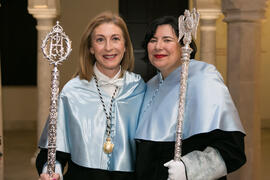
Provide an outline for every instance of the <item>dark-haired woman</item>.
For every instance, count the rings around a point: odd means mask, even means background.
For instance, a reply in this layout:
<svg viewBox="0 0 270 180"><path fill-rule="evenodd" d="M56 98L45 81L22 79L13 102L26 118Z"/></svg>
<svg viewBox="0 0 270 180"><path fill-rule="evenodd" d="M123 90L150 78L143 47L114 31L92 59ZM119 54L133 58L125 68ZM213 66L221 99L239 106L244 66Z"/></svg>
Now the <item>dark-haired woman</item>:
<svg viewBox="0 0 270 180"><path fill-rule="evenodd" d="M137 156L136 165L136 176L137 180L199 180L226 179L227 174L236 170L242 166L246 160L244 149L244 138L245 134L238 115L237 111L227 88L224 84L221 76L214 66L197 60L191 59L189 66L189 70L184 118L182 133L183 137L182 146L182 157L180 162L173 160L174 154L175 135L177 122L179 99L181 64L181 43L178 42L178 23L176 18L167 16L155 20L151 23L145 37L144 45L146 52L146 57L160 72L147 83L147 89L141 111L139 124L136 133ZM197 51L194 42L191 46L193 49L192 59Z"/></svg>
<svg viewBox="0 0 270 180"><path fill-rule="evenodd" d="M64 175L64 180L74 180L78 179L83 180L131 180L134 178L135 162L135 142L134 138L136 129L138 122L139 113L145 90L145 84L140 76L131 72L134 64L134 56L131 42L125 22L117 15L110 13L102 13L93 19L88 26L82 38L80 50L80 62L78 74L66 84L60 94L57 123L57 156L56 173L53 178L58 180L63 173L63 169L68 162L68 167L67 171ZM41 149L36 161L37 167L41 180L52 180L46 172L47 150L47 126L43 132L39 145Z"/></svg>

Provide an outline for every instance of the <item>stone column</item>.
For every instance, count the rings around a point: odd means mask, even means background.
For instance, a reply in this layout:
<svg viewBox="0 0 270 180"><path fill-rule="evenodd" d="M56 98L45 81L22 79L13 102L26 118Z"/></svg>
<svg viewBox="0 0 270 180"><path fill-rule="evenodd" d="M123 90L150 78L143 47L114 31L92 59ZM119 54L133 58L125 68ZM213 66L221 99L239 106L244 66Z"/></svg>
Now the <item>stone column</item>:
<svg viewBox="0 0 270 180"><path fill-rule="evenodd" d="M196 4L198 10L200 14L200 60L215 65L216 63L216 21L219 17L221 14L221 9L220 5L219 0L197 0Z"/></svg>
<svg viewBox="0 0 270 180"><path fill-rule="evenodd" d="M260 59L261 20L264 18L266 0L257 0L256 3L252 0L248 0L244 1L240 0L222 0L222 9L225 16L224 20L227 24L228 29L227 52L227 80L229 89L238 109L242 123L246 132L245 143L245 150L247 158L247 162L241 169L230 176L230 179L241 180L250 180L261 179L260 176L261 140L261 134L258 101L259 97L258 88L259 77L258 76L258 70Z"/></svg>
<svg viewBox="0 0 270 180"><path fill-rule="evenodd" d="M45 123L49 114L50 100L51 69L49 63L43 56L41 48L42 41L45 37L47 33L51 30L55 23L55 20L59 13L59 0L28 0L28 8L29 12L36 18L37 22L37 26L36 26L38 33L38 45L37 49L38 54L37 59L38 63L37 64L37 76L38 101L37 105L38 105L37 129L37 133L38 141L43 129Z"/></svg>

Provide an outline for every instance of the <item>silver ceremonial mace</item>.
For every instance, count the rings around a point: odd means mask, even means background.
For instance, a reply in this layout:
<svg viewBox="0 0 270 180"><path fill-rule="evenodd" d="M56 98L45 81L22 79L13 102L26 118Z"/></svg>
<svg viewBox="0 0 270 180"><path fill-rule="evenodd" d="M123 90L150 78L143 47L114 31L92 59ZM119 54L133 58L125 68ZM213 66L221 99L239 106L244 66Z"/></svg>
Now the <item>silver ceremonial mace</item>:
<svg viewBox="0 0 270 180"><path fill-rule="evenodd" d="M196 39L197 25L198 27L199 19L199 14L196 10L195 7L191 13L190 12L189 10L185 10L184 15L181 15L178 20L179 32L179 37L178 41L180 41L183 36L183 40L184 46L180 49L182 49L182 53L181 57L182 65L181 77L180 86L180 97L178 111L178 119L176 133L176 139L175 146L174 159L175 161L179 161L181 160L182 152L182 128L184 117L185 107L185 103L187 84L188 74L188 70L190 59L190 55L192 51L189 44L192 42L192 35L194 39Z"/></svg>
<svg viewBox="0 0 270 180"><path fill-rule="evenodd" d="M49 63L53 65L51 84L51 95L49 119L48 136L48 159L47 172L51 178L55 171L56 151L56 145L57 113L57 109L59 89L59 72L57 66L67 58L71 51L71 42L67 35L63 32L63 28L60 26L58 20L57 23L52 29L46 36L42 43L41 48L45 58L49 61Z"/></svg>

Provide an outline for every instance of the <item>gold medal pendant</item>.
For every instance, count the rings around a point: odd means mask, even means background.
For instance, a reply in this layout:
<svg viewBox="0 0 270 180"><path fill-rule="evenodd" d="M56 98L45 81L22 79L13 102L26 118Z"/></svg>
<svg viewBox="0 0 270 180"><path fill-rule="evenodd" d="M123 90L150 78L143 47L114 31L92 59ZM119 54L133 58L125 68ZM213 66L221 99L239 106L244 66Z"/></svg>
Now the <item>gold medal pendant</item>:
<svg viewBox="0 0 270 180"><path fill-rule="evenodd" d="M111 138L109 136L108 138L107 136L106 141L103 146L103 148L104 152L108 154L112 153L114 146L115 145L111 142Z"/></svg>
<svg viewBox="0 0 270 180"><path fill-rule="evenodd" d="M106 137L107 135L106 141L103 145L103 151L108 154L112 153L114 146L114 145L111 140L110 136L112 123L111 124L112 116L112 107L116 93L118 89L118 86L115 87L115 90L112 95L111 102L109 106L109 110L111 110L107 113L106 107L103 100L100 89L99 90L98 80L95 74L93 76L95 80L96 85L99 97L100 97L100 100L103 107L104 112L106 116Z"/></svg>

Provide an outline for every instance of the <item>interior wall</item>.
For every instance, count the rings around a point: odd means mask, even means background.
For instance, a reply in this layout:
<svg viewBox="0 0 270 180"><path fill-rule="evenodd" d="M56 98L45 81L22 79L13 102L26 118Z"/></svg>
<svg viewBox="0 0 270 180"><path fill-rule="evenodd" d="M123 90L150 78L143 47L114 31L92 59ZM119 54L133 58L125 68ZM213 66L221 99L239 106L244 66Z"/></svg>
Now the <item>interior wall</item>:
<svg viewBox="0 0 270 180"><path fill-rule="evenodd" d="M262 21L262 29L261 52L260 73L260 113L262 121L261 123L263 128L270 128L270 109L269 111L270 105L270 33L269 35L270 29L270 6L268 6L267 8L266 6L265 20Z"/></svg>
<svg viewBox="0 0 270 180"><path fill-rule="evenodd" d="M225 83L226 85L227 79L227 24L223 21L224 17L224 16L222 13L217 20L216 23L216 66L219 71L223 77Z"/></svg>
<svg viewBox="0 0 270 180"><path fill-rule="evenodd" d="M2 86L2 98L3 118L3 122L4 130L30 129L34 129L36 128L37 106L37 90L36 86Z"/></svg>
<svg viewBox="0 0 270 180"><path fill-rule="evenodd" d="M72 42L72 51L70 57L59 68L61 73L60 76L60 87L62 87L71 77L74 73L77 66L79 46L81 35L89 21L92 18L102 11L110 11L118 13L118 0L98 0L100 1L92 0L61 0L61 15L58 20L60 21L60 25L64 28L65 33L68 35ZM2 86L3 115L4 125L4 130L25 129L36 129L37 105L37 86Z"/></svg>

